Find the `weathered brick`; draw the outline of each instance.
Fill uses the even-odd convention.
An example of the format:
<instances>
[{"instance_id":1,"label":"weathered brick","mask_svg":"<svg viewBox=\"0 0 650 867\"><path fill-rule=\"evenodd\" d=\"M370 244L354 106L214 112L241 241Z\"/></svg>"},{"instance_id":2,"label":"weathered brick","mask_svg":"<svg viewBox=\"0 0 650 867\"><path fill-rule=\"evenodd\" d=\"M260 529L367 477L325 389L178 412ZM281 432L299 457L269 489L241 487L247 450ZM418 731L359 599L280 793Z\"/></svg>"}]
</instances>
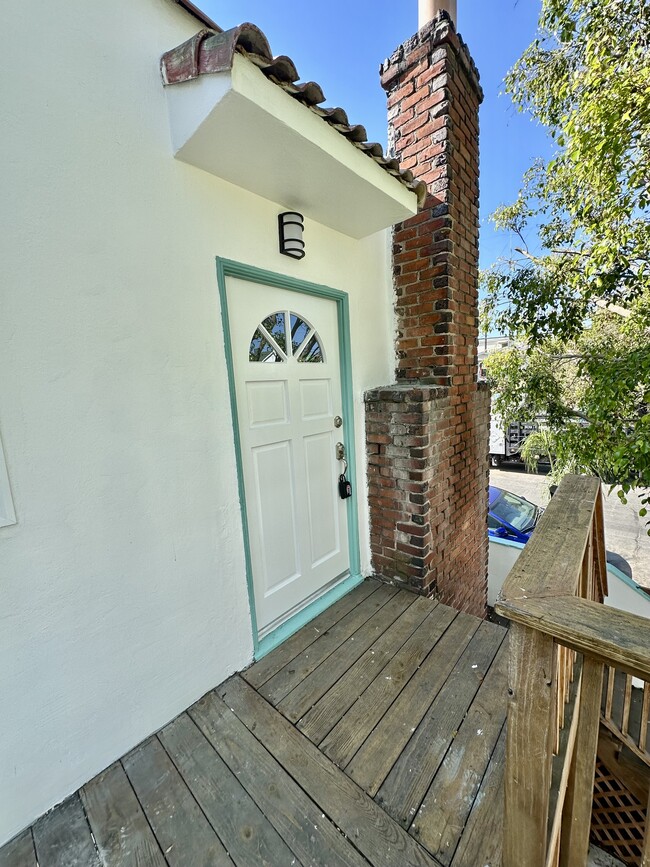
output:
<instances>
[{"instance_id":1,"label":"weathered brick","mask_svg":"<svg viewBox=\"0 0 650 867\"><path fill-rule=\"evenodd\" d=\"M478 107L481 97L475 71L465 47L446 20L437 19L404 44L382 68L382 83L388 92L389 118L397 158L429 184L430 195L419 214L394 228L393 244L397 342L397 386L375 389L366 396L371 544L375 571L420 593L436 596L448 604L481 616L485 613L487 578L486 492L489 413L489 393L476 382L478 238Z\"/></svg>"}]
</instances>

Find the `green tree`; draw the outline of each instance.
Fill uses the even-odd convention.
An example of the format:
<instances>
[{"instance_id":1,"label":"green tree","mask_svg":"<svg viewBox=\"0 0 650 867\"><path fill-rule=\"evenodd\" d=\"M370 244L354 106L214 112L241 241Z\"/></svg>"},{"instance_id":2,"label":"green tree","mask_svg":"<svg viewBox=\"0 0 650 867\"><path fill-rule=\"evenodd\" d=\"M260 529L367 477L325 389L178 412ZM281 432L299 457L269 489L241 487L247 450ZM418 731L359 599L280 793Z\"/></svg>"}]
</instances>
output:
<instances>
[{"instance_id":1,"label":"green tree","mask_svg":"<svg viewBox=\"0 0 650 867\"><path fill-rule=\"evenodd\" d=\"M516 105L546 127L557 146L551 161L535 163L526 174L517 201L498 210L493 217L497 226L513 233L519 239L512 258L496 262L483 276L485 322L520 339L520 347L490 362L488 373L498 394L497 405L507 419L518 413L545 414L558 445L558 460L622 484L624 492L635 486L650 486L650 108L650 0L543 0L537 37L506 78L506 88Z\"/></svg>"}]
</instances>

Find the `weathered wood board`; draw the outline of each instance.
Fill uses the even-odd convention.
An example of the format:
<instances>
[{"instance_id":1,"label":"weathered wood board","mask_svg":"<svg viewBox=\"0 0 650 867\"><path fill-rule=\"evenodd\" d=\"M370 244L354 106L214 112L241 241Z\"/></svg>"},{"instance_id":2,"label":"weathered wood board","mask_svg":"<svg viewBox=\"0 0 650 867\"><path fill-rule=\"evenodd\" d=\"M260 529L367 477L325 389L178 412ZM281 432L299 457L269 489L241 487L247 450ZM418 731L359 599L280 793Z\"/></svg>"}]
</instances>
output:
<instances>
[{"instance_id":1,"label":"weathered wood board","mask_svg":"<svg viewBox=\"0 0 650 867\"><path fill-rule=\"evenodd\" d=\"M78 793L37 821L33 827L34 840L39 867L101 867L101 863Z\"/></svg>"},{"instance_id":2,"label":"weathered wood board","mask_svg":"<svg viewBox=\"0 0 650 867\"><path fill-rule=\"evenodd\" d=\"M233 863L186 784L158 739L153 737L123 759L124 768L170 867L183 867L190 864L194 867L232 867Z\"/></svg>"},{"instance_id":3,"label":"weathered wood board","mask_svg":"<svg viewBox=\"0 0 650 867\"><path fill-rule=\"evenodd\" d=\"M266 749L230 709L231 701L226 705L215 693L211 693L190 709L189 713L234 775L278 832L291 850L303 864L326 867L333 861L338 864L359 867L366 864L357 851L339 832L320 807L283 768L271 750ZM285 720L260 698L277 720Z\"/></svg>"},{"instance_id":4,"label":"weathered wood board","mask_svg":"<svg viewBox=\"0 0 650 867\"><path fill-rule=\"evenodd\" d=\"M0 850L0 867L37 867L36 855L34 845L31 828L29 828L21 833L2 848Z\"/></svg>"},{"instance_id":5,"label":"weathered wood board","mask_svg":"<svg viewBox=\"0 0 650 867\"><path fill-rule=\"evenodd\" d=\"M505 699L504 629L375 581L367 581L251 668L218 687L84 787L80 792L0 851L0 867L271 867L484 867L500 867Z\"/></svg>"},{"instance_id":6,"label":"weathered wood board","mask_svg":"<svg viewBox=\"0 0 650 867\"><path fill-rule=\"evenodd\" d=\"M236 864L256 863L265 867L272 867L276 864L299 864L298 860L235 775L210 744L188 714L183 714L164 729L160 734L160 739L171 756L204 813Z\"/></svg>"},{"instance_id":7,"label":"weathered wood board","mask_svg":"<svg viewBox=\"0 0 650 867\"><path fill-rule=\"evenodd\" d=\"M377 590L381 586L378 581L366 580L319 615L259 661L241 674L253 687L259 688L282 668L322 636L341 619Z\"/></svg>"},{"instance_id":8,"label":"weathered wood board","mask_svg":"<svg viewBox=\"0 0 650 867\"><path fill-rule=\"evenodd\" d=\"M167 863L125 773L121 763L117 762L81 789L81 797L102 859L100 863L118 867L130 867L137 864L146 864L152 867L166 867Z\"/></svg>"},{"instance_id":9,"label":"weathered wood board","mask_svg":"<svg viewBox=\"0 0 650 867\"><path fill-rule=\"evenodd\" d=\"M373 730L420 667L457 616L457 611L440 604L426 619L381 673L374 680L320 744L321 750L339 766L346 767Z\"/></svg>"},{"instance_id":10,"label":"weathered wood board","mask_svg":"<svg viewBox=\"0 0 650 867\"><path fill-rule=\"evenodd\" d=\"M232 708L245 725L254 730L255 736L320 807L324 818L328 817L375 867L392 867L396 864L408 864L414 867L435 867L436 863L415 840L397 824L293 726L267 704L242 679L235 677L228 681L220 690L227 706Z\"/></svg>"}]
</instances>

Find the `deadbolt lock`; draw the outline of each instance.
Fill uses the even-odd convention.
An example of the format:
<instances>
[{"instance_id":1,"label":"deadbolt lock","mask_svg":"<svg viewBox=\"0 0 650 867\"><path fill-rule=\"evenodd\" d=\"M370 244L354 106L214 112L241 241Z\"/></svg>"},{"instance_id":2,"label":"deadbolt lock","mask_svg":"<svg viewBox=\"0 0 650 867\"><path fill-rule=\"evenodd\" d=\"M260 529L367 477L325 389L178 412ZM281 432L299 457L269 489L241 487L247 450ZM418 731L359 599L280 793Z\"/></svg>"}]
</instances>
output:
<instances>
[{"instance_id":1,"label":"deadbolt lock","mask_svg":"<svg viewBox=\"0 0 650 867\"><path fill-rule=\"evenodd\" d=\"M334 417L334 424L335 428L341 428L343 424L343 420L341 416L338 415Z\"/></svg>"}]
</instances>

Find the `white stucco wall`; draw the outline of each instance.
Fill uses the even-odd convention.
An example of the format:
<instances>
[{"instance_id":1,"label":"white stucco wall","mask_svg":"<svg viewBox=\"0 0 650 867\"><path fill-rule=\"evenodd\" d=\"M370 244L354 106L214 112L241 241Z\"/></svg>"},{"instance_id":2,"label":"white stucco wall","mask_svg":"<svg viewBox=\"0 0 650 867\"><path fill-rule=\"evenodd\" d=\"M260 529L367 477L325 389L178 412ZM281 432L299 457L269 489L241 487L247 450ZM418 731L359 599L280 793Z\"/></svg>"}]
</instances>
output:
<instances>
[{"instance_id":1,"label":"white stucco wall","mask_svg":"<svg viewBox=\"0 0 650 867\"><path fill-rule=\"evenodd\" d=\"M608 563L608 595L605 602L611 606L636 615L650 618L650 597L622 572L612 565Z\"/></svg>"},{"instance_id":2,"label":"white stucco wall","mask_svg":"<svg viewBox=\"0 0 650 867\"><path fill-rule=\"evenodd\" d=\"M311 222L306 210L307 257L299 263L277 253L277 206L172 158L166 105L158 69L159 55L199 30L200 25L168 0L115 0L109 6L77 0L56 3L13 3L4 10L0 62L3 133L0 139L2 206L0 210L0 424L18 524L0 529L0 844L251 659L252 649L230 411L215 268L219 255L350 292L359 476L357 481L363 567L369 570L369 548L364 471L362 392L391 380L393 363L387 240L384 233L359 242Z\"/></svg>"},{"instance_id":3,"label":"white stucco wall","mask_svg":"<svg viewBox=\"0 0 650 867\"><path fill-rule=\"evenodd\" d=\"M494 607L506 577L514 565L524 547L523 543L512 540L501 539L490 536L489 541L488 574L488 605Z\"/></svg>"}]
</instances>

